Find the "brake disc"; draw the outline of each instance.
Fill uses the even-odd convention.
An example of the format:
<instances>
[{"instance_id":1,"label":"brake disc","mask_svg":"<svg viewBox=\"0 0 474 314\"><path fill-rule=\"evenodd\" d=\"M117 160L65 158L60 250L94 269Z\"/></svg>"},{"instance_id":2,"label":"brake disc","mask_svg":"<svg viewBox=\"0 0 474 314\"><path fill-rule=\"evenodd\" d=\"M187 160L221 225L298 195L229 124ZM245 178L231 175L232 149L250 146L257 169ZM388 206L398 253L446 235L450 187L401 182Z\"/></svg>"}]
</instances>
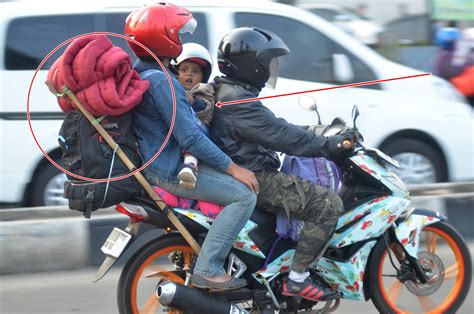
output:
<instances>
[{"instance_id":1,"label":"brake disc","mask_svg":"<svg viewBox=\"0 0 474 314\"><path fill-rule=\"evenodd\" d=\"M405 285L410 292L418 296L427 296L432 294L438 290L441 286L444 280L445 272L444 265L442 261L439 256L433 253L423 251L418 254L418 262L424 271L427 278L427 283L423 284L419 282L410 281L406 281Z\"/></svg>"}]
</instances>

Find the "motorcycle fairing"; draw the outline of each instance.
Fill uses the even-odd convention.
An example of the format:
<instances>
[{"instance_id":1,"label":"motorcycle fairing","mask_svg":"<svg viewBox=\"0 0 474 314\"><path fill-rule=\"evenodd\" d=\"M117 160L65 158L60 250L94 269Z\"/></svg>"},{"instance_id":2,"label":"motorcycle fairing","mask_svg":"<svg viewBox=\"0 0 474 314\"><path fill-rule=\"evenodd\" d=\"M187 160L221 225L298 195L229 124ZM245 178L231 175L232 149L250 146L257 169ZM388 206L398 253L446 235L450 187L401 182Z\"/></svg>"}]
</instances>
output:
<instances>
[{"instance_id":1,"label":"motorcycle fairing","mask_svg":"<svg viewBox=\"0 0 474 314\"><path fill-rule=\"evenodd\" d=\"M271 281L272 277L276 277L277 274L283 273L288 271L292 261L295 251L294 249L290 249L281 255L272 262L265 267L252 274L252 275L258 282L262 283L262 278L266 279L271 278L267 281Z\"/></svg>"},{"instance_id":2,"label":"motorcycle fairing","mask_svg":"<svg viewBox=\"0 0 474 314\"><path fill-rule=\"evenodd\" d=\"M364 291L363 287L364 281L364 276L368 259L373 248L378 241L374 240L367 243L362 247L346 262L339 262L323 256L315 267L319 274L329 285L343 293L344 299L362 300L364 296Z\"/></svg>"},{"instance_id":3,"label":"motorcycle fairing","mask_svg":"<svg viewBox=\"0 0 474 314\"><path fill-rule=\"evenodd\" d=\"M316 265L310 266L317 270L319 275L329 284L335 289L339 290L344 294L344 298L356 300L362 300L364 297L364 291L363 286L364 280L364 276L369 256L372 249L378 241L374 240L367 243L363 246L346 262L339 262L323 256ZM288 271L295 253L295 249L290 249L276 259L265 267L254 273L252 275L258 282L262 283L262 279L264 278L270 281L280 274Z\"/></svg>"},{"instance_id":4,"label":"motorcycle fairing","mask_svg":"<svg viewBox=\"0 0 474 314\"><path fill-rule=\"evenodd\" d=\"M420 236L421 231L424 227L435 223L441 220L434 217L423 215L416 214L412 214L404 221L398 224L395 229L395 233L397 238L408 254L413 257L417 259L418 257L418 252Z\"/></svg>"},{"instance_id":5,"label":"motorcycle fairing","mask_svg":"<svg viewBox=\"0 0 474 314\"><path fill-rule=\"evenodd\" d=\"M360 219L374 211L376 211L384 206L384 203L380 202L384 200L390 195L385 195L376 198L372 200L367 203L356 207L347 211L341 216L340 216L336 226L336 231L354 221L360 220Z\"/></svg>"},{"instance_id":6,"label":"motorcycle fairing","mask_svg":"<svg viewBox=\"0 0 474 314\"><path fill-rule=\"evenodd\" d=\"M409 194L408 190L404 184L398 176L394 173L385 168L384 166L373 157L366 154L360 153L356 155L351 157L350 160L357 166L363 170L368 174L379 181L385 186L392 191L392 195L404 198L409 198Z\"/></svg>"},{"instance_id":7,"label":"motorcycle fairing","mask_svg":"<svg viewBox=\"0 0 474 314\"><path fill-rule=\"evenodd\" d=\"M265 258L265 256L260 250L253 240L250 238L249 233L259 226L249 219L246 223L235 239L233 247L240 250L258 257Z\"/></svg>"},{"instance_id":8,"label":"motorcycle fairing","mask_svg":"<svg viewBox=\"0 0 474 314\"><path fill-rule=\"evenodd\" d=\"M329 248L339 248L359 242L368 239L378 237L383 234L406 209L410 204L410 200L395 196L386 195L360 205L342 215L337 224L336 231L329 242ZM338 231L343 227L354 221L356 222L342 231Z\"/></svg>"},{"instance_id":9,"label":"motorcycle fairing","mask_svg":"<svg viewBox=\"0 0 474 314\"><path fill-rule=\"evenodd\" d=\"M204 215L199 211L197 210L187 209L173 208L173 210L179 213L196 222L207 229L210 229L213 219L208 217Z\"/></svg>"},{"instance_id":10,"label":"motorcycle fairing","mask_svg":"<svg viewBox=\"0 0 474 314\"><path fill-rule=\"evenodd\" d=\"M248 220L242 229L237 236L234 242L233 247L240 250L245 252L256 256L261 258L265 258L265 256L260 250L252 239L250 238L249 233L253 230L258 226L257 224L250 220ZM183 215L196 222L207 229L210 229L213 219L206 216L197 210L173 208L173 210Z\"/></svg>"}]
</instances>

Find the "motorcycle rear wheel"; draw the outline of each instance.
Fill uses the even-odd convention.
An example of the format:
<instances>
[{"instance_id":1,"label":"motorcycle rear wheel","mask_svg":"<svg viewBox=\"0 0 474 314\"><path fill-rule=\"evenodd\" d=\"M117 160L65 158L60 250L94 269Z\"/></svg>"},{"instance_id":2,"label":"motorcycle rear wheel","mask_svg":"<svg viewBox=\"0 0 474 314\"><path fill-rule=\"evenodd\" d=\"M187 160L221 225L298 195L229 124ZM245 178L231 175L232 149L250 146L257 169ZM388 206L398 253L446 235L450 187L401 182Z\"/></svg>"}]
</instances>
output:
<instances>
[{"instance_id":1,"label":"motorcycle rear wheel","mask_svg":"<svg viewBox=\"0 0 474 314\"><path fill-rule=\"evenodd\" d=\"M394 276L396 272L390 261L384 241L379 241L372 253L369 280L372 293L371 299L380 313L455 313L463 303L470 288L472 267L470 253L464 241L457 231L447 223L441 221L432 225L426 226L422 230L420 237L419 258L420 263L423 262L430 269L431 281L425 285L411 281L401 282ZM392 253L393 258L397 266L400 266Z\"/></svg>"},{"instance_id":2,"label":"motorcycle rear wheel","mask_svg":"<svg viewBox=\"0 0 474 314\"><path fill-rule=\"evenodd\" d=\"M179 234L172 234L163 236L152 241L135 253L129 260L123 268L118 285L117 298L119 313L133 314L168 313L182 313L179 311L168 309L161 305L155 294L156 285L161 281L172 281L180 284L184 284L185 278L184 271L176 271L173 264L169 259L170 254L182 254L182 266L186 269L190 267L191 262L194 251L184 239Z\"/></svg>"}]
</instances>

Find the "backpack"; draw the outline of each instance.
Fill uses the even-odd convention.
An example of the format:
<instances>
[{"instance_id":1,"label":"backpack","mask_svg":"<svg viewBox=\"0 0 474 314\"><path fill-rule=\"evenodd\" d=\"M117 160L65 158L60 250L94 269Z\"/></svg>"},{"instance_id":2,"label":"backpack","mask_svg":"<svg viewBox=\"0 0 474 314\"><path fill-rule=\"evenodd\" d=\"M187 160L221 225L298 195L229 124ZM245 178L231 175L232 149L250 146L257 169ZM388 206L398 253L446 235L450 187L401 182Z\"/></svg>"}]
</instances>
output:
<instances>
[{"instance_id":1,"label":"backpack","mask_svg":"<svg viewBox=\"0 0 474 314\"><path fill-rule=\"evenodd\" d=\"M281 168L281 172L295 175L301 179L308 180L315 184L337 192L340 186L340 173L338 168L335 163L323 157L318 158L304 157L296 157L286 155ZM297 218L290 218L283 214L277 214L277 232L281 238L290 238L294 241L298 240L298 235L303 226Z\"/></svg>"},{"instance_id":2,"label":"backpack","mask_svg":"<svg viewBox=\"0 0 474 314\"><path fill-rule=\"evenodd\" d=\"M75 110L67 113L60 130L58 139L62 153L62 162L65 169L75 174L91 178L102 179L120 176L129 173L128 169L118 157L115 151L111 148L87 119L79 111ZM81 211L86 218L90 218L91 212L100 208L109 207L134 196L139 196L141 192L140 185L133 176L120 180L108 182L99 182L84 181L68 175L69 181L65 182L64 196L68 201L70 209ZM100 123L116 142L136 167L140 167L141 161L138 146L133 129L133 118L130 112L120 116L112 117L105 117Z\"/></svg>"}]
</instances>

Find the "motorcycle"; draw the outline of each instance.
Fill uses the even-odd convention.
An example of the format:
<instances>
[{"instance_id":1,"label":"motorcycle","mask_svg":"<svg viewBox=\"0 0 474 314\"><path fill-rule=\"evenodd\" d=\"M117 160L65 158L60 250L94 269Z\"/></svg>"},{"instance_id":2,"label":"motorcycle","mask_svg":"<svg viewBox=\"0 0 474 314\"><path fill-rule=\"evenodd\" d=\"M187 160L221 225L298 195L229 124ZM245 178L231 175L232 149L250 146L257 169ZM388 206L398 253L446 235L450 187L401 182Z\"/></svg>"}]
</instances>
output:
<instances>
[{"instance_id":1,"label":"motorcycle","mask_svg":"<svg viewBox=\"0 0 474 314\"><path fill-rule=\"evenodd\" d=\"M380 313L416 312L453 313L463 304L470 287L472 266L470 253L463 239L442 215L434 211L413 208L407 188L398 176L388 169L398 166L397 162L379 150L363 146L357 141L338 162L342 176L339 194L344 204L345 211L340 217L335 231L323 256L311 266L310 275L340 292L344 300L371 301ZM123 267L118 285L117 297L119 313L275 313L323 313L336 311L341 299L318 303L295 297L282 296L282 284L295 252L296 243L288 239L281 239L274 245L278 237L275 231L275 215L258 209L237 236L226 262L227 273L232 276L247 279L248 287L233 291L209 291L191 287L190 278L197 254L179 233L173 231L173 225L151 200L138 198L116 205L116 210L131 219L124 231L115 227L101 249L107 255L96 276L96 280L101 279L120 257L128 250L134 252ZM172 208L174 212L195 238L202 242L212 224L212 219L193 209ZM131 244L136 238L142 222L164 230L164 234L158 235L137 247ZM346 128L345 122L337 117L330 125L318 127L324 136L337 134ZM355 106L353 112L353 129L357 131L356 122L359 112ZM301 106L318 113L314 103Z\"/></svg>"}]
</instances>

